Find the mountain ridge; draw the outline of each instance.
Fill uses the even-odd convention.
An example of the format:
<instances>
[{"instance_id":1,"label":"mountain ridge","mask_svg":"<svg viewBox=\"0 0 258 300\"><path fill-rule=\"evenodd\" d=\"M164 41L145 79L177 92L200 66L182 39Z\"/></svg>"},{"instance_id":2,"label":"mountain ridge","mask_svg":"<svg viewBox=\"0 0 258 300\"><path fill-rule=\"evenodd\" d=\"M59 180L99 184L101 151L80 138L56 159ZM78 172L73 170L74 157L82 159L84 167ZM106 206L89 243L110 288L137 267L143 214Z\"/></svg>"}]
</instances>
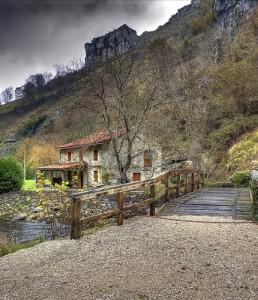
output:
<instances>
[{"instance_id":1,"label":"mountain ridge","mask_svg":"<svg viewBox=\"0 0 258 300\"><path fill-rule=\"evenodd\" d=\"M149 49L151 56L159 61L157 47L163 46L168 59L168 65L169 77L165 79L167 85L171 86L171 105L165 110L159 112L160 123L155 125L156 115L150 126L156 126L155 135L170 156L184 155L203 164L208 162L216 167L219 156L220 164L226 150L239 135L258 126L255 121L256 113L256 100L252 100L252 110L245 108L244 103L236 104L230 109L221 108L221 102L228 106L230 101L239 101L237 87L233 89L236 81L245 80L245 74L256 75L249 71L252 67L249 62L256 59L253 45L257 45L255 35L248 26L250 18L246 18L241 22L242 18L255 11L257 1L245 0L226 0L229 5L225 8L219 0L214 1L194 1L189 5L179 10L178 14L172 16L168 22L152 32L143 33L137 40L137 45L125 52L118 54L128 56L133 52ZM97 109L87 84L87 69L49 81L45 91L30 98L21 99L0 108L0 152L4 153L11 152L15 153L16 149L24 138L31 137L42 140L49 140L55 145L60 142L66 142L94 132L98 126ZM99 62L95 68L101 72L104 65L109 61ZM241 90L241 97L247 101L251 100L247 91L245 96ZM234 19L234 22L221 23L227 16ZM247 30L252 39L246 42L245 30ZM245 48L239 47L239 43L245 43ZM243 106L243 110L234 113L238 108ZM117 57L111 56L111 63ZM241 14L235 15L240 8ZM226 94L228 89L232 94ZM220 140L222 136L226 143ZM171 115L166 112L172 111Z\"/></svg>"}]
</instances>

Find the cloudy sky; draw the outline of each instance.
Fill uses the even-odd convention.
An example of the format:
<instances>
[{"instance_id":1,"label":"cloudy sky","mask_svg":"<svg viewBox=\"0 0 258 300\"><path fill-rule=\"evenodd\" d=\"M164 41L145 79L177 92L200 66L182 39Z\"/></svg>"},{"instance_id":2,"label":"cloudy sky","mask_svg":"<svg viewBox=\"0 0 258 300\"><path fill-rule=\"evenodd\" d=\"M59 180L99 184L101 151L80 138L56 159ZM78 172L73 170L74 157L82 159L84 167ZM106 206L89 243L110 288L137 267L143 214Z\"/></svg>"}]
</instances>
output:
<instances>
[{"instance_id":1,"label":"cloudy sky","mask_svg":"<svg viewBox=\"0 0 258 300\"><path fill-rule=\"evenodd\" d=\"M175 14L178 9L190 3L190 0L70 0L0 0L0 91L9 86L16 87L23 84L25 80L29 75L41 72L49 71L53 72L53 64L59 64L66 63L75 56L85 56L84 51L84 43L90 41L95 37L106 33L116 28L125 23L136 30L139 35L143 32L155 30L158 26L167 22L171 15Z\"/></svg>"}]
</instances>

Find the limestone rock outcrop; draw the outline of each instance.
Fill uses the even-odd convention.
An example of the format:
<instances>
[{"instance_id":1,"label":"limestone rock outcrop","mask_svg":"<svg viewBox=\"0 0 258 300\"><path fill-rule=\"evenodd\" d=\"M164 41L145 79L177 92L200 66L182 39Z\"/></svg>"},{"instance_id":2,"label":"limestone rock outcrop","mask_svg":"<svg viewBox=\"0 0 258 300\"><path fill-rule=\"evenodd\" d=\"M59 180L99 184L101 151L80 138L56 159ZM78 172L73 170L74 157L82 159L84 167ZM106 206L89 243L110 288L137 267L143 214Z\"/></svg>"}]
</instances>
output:
<instances>
[{"instance_id":1,"label":"limestone rock outcrop","mask_svg":"<svg viewBox=\"0 0 258 300\"><path fill-rule=\"evenodd\" d=\"M91 43L86 43L85 46L86 56L85 60L86 66L90 66L96 63L100 62L104 62L108 60L124 53L135 47L138 39L138 36L135 30L132 29L126 25L122 25L122 26L115 30L103 36L99 37L93 39Z\"/></svg>"},{"instance_id":2,"label":"limestone rock outcrop","mask_svg":"<svg viewBox=\"0 0 258 300\"><path fill-rule=\"evenodd\" d=\"M229 32L233 30L238 23L242 16L247 15L248 17L248 12L255 8L258 4L258 0L215 0L214 3L214 14L217 20L220 24L222 27L227 28Z\"/></svg>"}]
</instances>

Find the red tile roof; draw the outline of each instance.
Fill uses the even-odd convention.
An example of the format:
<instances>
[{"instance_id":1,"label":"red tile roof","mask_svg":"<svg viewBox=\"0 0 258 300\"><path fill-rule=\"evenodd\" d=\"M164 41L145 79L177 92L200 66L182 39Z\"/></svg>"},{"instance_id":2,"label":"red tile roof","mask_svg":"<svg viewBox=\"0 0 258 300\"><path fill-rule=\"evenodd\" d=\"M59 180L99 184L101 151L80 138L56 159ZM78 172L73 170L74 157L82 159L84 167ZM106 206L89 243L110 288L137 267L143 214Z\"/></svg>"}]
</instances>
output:
<instances>
[{"instance_id":1,"label":"red tile roof","mask_svg":"<svg viewBox=\"0 0 258 300\"><path fill-rule=\"evenodd\" d=\"M77 168L82 164L78 163L64 163L62 164L55 164L47 166L40 167L37 169L44 171L59 171L73 169Z\"/></svg>"},{"instance_id":2,"label":"red tile roof","mask_svg":"<svg viewBox=\"0 0 258 300\"><path fill-rule=\"evenodd\" d=\"M111 136L108 131L103 131L96 134L90 135L74 141L69 143L64 144L59 146L58 148L64 149L69 148L76 148L84 146L88 146L105 142L110 141L111 141ZM125 129L121 129L116 131L115 136L120 137L124 135L125 135L126 131Z\"/></svg>"}]
</instances>

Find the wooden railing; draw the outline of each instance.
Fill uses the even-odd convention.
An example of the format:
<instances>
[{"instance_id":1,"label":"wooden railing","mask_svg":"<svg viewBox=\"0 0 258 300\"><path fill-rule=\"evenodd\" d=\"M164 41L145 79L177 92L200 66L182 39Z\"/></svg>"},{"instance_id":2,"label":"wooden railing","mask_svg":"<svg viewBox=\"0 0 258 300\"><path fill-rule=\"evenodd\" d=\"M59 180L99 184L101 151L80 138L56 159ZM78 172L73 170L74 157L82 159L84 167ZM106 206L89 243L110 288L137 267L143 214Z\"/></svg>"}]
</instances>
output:
<instances>
[{"instance_id":1,"label":"wooden railing","mask_svg":"<svg viewBox=\"0 0 258 300\"><path fill-rule=\"evenodd\" d=\"M201 188L204 186L204 175L202 171L191 169L171 169L160 174L152 178L147 180L112 186L103 187L92 191L82 192L72 194L71 221L71 239L78 239L81 235L81 230L83 226L99 220L114 217L117 219L117 225L123 225L124 215L125 212L136 209L141 207L150 206L150 217L155 215L155 203L157 194L156 189L157 184L163 183L165 186L165 201L169 201L170 192L175 189L175 198ZM117 195L117 209L110 210L106 212L81 219L81 212L82 204L88 200L115 194ZM127 192L148 187L150 199L143 200L133 204L125 206L125 193ZM171 186L172 181L175 183Z\"/></svg>"}]
</instances>

